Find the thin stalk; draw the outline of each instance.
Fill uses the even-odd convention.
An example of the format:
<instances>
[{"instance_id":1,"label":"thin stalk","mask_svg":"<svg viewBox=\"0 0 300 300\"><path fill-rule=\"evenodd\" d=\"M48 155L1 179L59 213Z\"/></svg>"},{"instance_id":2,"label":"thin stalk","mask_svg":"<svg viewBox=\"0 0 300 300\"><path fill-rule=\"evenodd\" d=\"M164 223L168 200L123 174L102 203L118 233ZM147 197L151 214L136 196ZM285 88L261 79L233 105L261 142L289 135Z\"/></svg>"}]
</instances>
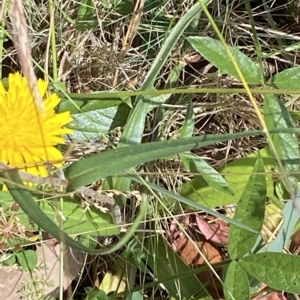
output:
<instances>
[{"instance_id":1,"label":"thin stalk","mask_svg":"<svg viewBox=\"0 0 300 300\"><path fill-rule=\"evenodd\" d=\"M50 19L50 26L51 44L52 62L52 70L53 78L54 82L57 82L58 78L57 62L56 43L55 23L54 16L55 9L55 5L54 0L49 0Z\"/></svg>"},{"instance_id":2,"label":"thin stalk","mask_svg":"<svg viewBox=\"0 0 300 300\"><path fill-rule=\"evenodd\" d=\"M0 11L0 80L2 79L3 57L3 51L5 32L5 19L4 17L6 13L7 5L8 7L8 2L5 0L4 0Z\"/></svg>"}]
</instances>

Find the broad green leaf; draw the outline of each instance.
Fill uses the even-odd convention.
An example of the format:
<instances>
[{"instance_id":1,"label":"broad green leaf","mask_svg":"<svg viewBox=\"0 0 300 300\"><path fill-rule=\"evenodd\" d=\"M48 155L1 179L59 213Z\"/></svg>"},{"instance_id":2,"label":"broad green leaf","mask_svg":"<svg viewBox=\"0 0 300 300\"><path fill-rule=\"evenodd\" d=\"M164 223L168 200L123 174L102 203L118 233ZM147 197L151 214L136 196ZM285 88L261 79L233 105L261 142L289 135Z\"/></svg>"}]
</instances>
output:
<instances>
[{"instance_id":1,"label":"broad green leaf","mask_svg":"<svg viewBox=\"0 0 300 300\"><path fill-rule=\"evenodd\" d=\"M253 171L255 162L256 162L258 156L262 158L265 166L265 170L268 174L266 175L267 185L267 196L274 196L274 189L272 177L270 174L274 165L274 161L268 148L264 148L255 153L253 153L245 157L229 163L218 171L224 178L230 189L235 194L233 195L227 194L208 185L208 183L198 178L193 179L182 186L181 195L197 203L210 207L220 207L231 204L236 204L239 200Z\"/></svg>"},{"instance_id":2,"label":"broad green leaf","mask_svg":"<svg viewBox=\"0 0 300 300\"><path fill-rule=\"evenodd\" d=\"M129 107L126 105L121 105L118 107L112 107L104 109L96 110L72 115L73 121L68 124L68 128L74 129L73 133L68 135L72 140L79 141L89 141L99 139L99 136L105 135L112 129L125 123L129 112Z\"/></svg>"},{"instance_id":3,"label":"broad green leaf","mask_svg":"<svg viewBox=\"0 0 300 300\"><path fill-rule=\"evenodd\" d=\"M121 148L130 145L139 144L142 138L143 132L144 132L145 122L146 117L148 108L148 101L144 98L139 101L134 109L131 113L127 122L122 136L118 144L117 148ZM125 192L129 190L131 182L128 178L122 177L115 177L114 175L111 179L112 184L110 185L110 189L115 189L121 192ZM125 201L125 197L121 196L115 196L116 201L118 205L122 205ZM132 170L126 170L129 172Z\"/></svg>"},{"instance_id":4,"label":"broad green leaf","mask_svg":"<svg viewBox=\"0 0 300 300\"><path fill-rule=\"evenodd\" d=\"M263 160L258 157L254 167L253 174L251 175L243 193L239 201L234 217L234 219L251 227L259 232L263 226L265 210L266 194L266 177L265 179ZM257 239L257 234L248 231L234 225L230 226L228 250L231 259L239 258L247 254L253 247Z\"/></svg>"},{"instance_id":5,"label":"broad green leaf","mask_svg":"<svg viewBox=\"0 0 300 300\"><path fill-rule=\"evenodd\" d=\"M230 75L240 80L239 76L235 67L232 61L229 57L226 49L220 41L213 39L209 37L188 37L187 39L191 44L195 50L196 50L206 59L217 67L222 72ZM262 75L259 68L257 64L253 61L246 55L236 48L235 47L227 46L231 51L233 56L239 67L245 79L248 84L260 84L262 80Z\"/></svg>"},{"instance_id":6,"label":"broad green leaf","mask_svg":"<svg viewBox=\"0 0 300 300\"><path fill-rule=\"evenodd\" d=\"M98 234L97 236L95 235L83 234L84 235L80 235L78 241L83 245L91 249L95 249L97 248L99 244L98 239Z\"/></svg>"},{"instance_id":7,"label":"broad green leaf","mask_svg":"<svg viewBox=\"0 0 300 300\"><path fill-rule=\"evenodd\" d=\"M67 233L71 235L78 235L88 233L92 234L94 233L100 236L104 236L115 235L120 232L120 228L114 225L112 216L109 212L107 213L102 212L98 209L91 207L88 209L82 207L71 198L64 198L61 214L65 220L63 223L63 230ZM58 201L54 202L55 201L40 201L39 204L40 207L51 220L55 222L57 214L57 207Z\"/></svg>"},{"instance_id":8,"label":"broad green leaf","mask_svg":"<svg viewBox=\"0 0 300 300\"><path fill-rule=\"evenodd\" d=\"M134 292L133 292L131 296L131 300L143 300L144 299L141 293L141 292L136 291Z\"/></svg>"},{"instance_id":9,"label":"broad green leaf","mask_svg":"<svg viewBox=\"0 0 300 300\"><path fill-rule=\"evenodd\" d=\"M107 151L86 157L79 161L75 162L66 169L65 174L69 182L68 190L72 191L80 187L94 182L102 178L116 174L122 171L146 162L152 161L166 156L213 144L213 143L248 136L261 134L261 131L250 131L239 133L229 134L205 135L196 137L173 140L155 142L129 146L116 149L107 150Z\"/></svg>"},{"instance_id":10,"label":"broad green leaf","mask_svg":"<svg viewBox=\"0 0 300 300\"><path fill-rule=\"evenodd\" d=\"M235 261L232 261L229 265L226 272L226 275L224 283L224 291L225 299L228 300L249 300L250 298L249 287L249 282L247 273L241 267L239 263Z\"/></svg>"},{"instance_id":11,"label":"broad green leaf","mask_svg":"<svg viewBox=\"0 0 300 300\"><path fill-rule=\"evenodd\" d=\"M58 112L62 112L69 111L72 115L91 111L105 109L118 106L119 105L124 102L119 98L95 99L85 98L84 95L86 94L81 94L82 98L71 96L74 94L68 94L68 95L72 100L72 101L64 97L64 95L61 96L62 100L60 103L58 107Z\"/></svg>"},{"instance_id":12,"label":"broad green leaf","mask_svg":"<svg viewBox=\"0 0 300 300\"><path fill-rule=\"evenodd\" d=\"M133 0L122 0L120 1L116 1L117 5L116 4L115 11L117 12L121 15L126 16L132 13L134 10L135 5Z\"/></svg>"},{"instance_id":13,"label":"broad green leaf","mask_svg":"<svg viewBox=\"0 0 300 300\"><path fill-rule=\"evenodd\" d=\"M22 251L17 253L16 255L18 262L24 270L32 270L36 267L37 263L38 260L36 251L32 250L24 250Z\"/></svg>"},{"instance_id":14,"label":"broad green leaf","mask_svg":"<svg viewBox=\"0 0 300 300\"><path fill-rule=\"evenodd\" d=\"M190 269L179 257L160 235L156 236L153 236L145 239L144 247L147 256L146 260L152 271L159 282L164 282L164 285L168 292L169 296L175 299L192 299L193 295L198 294L197 300L208 295L203 289L204 287L195 274L190 274L189 276L181 277L181 274L185 273ZM178 275L177 279L166 281L164 280L174 275Z\"/></svg>"},{"instance_id":15,"label":"broad green leaf","mask_svg":"<svg viewBox=\"0 0 300 300\"><path fill-rule=\"evenodd\" d=\"M40 227L50 234L55 238L69 246L80 251L95 255L102 255L106 254L111 253L121 248L126 243L129 241L139 226L139 224L144 218L145 213L147 209L148 203L143 199L140 206L140 210L134 221L133 225L129 228L127 232L122 239L110 248L103 249L99 250L90 249L84 246L78 242L74 240L57 226L40 208L36 202L35 202L30 193L23 184L21 179L16 169L12 169L2 173L3 178L7 179L6 184L9 191L15 200L32 221L36 222ZM19 186L15 187L15 182Z\"/></svg>"},{"instance_id":16,"label":"broad green leaf","mask_svg":"<svg viewBox=\"0 0 300 300\"><path fill-rule=\"evenodd\" d=\"M274 86L279 89L297 89L299 88L300 74L300 67L298 66L299 67L295 67L288 69L276 74L269 79L268 84L272 84Z\"/></svg>"},{"instance_id":17,"label":"broad green leaf","mask_svg":"<svg viewBox=\"0 0 300 300\"><path fill-rule=\"evenodd\" d=\"M190 172L201 175L196 175L194 180L202 182L200 181L204 180L209 187L222 193L226 193L233 197L233 193L227 183L225 179L212 167L205 161L193 154L182 153L179 155L183 163Z\"/></svg>"},{"instance_id":18,"label":"broad green leaf","mask_svg":"<svg viewBox=\"0 0 300 300\"><path fill-rule=\"evenodd\" d=\"M298 140L296 134L277 133L279 134L272 134L272 140L277 153L278 154L284 168L287 173L291 173L293 174L288 174L287 178L289 182L287 182L283 173L281 177L286 188L289 192L292 197L296 194L298 188L299 170L300 157ZM269 94L264 96L264 114L265 120L268 130L279 128L293 128L294 124L291 118L287 109L282 101L278 96ZM290 186L292 189L291 191Z\"/></svg>"},{"instance_id":19,"label":"broad green leaf","mask_svg":"<svg viewBox=\"0 0 300 300\"><path fill-rule=\"evenodd\" d=\"M274 289L279 290L283 290L290 293L300 294L300 257L296 255L292 255L281 253L268 252L266 253L260 253L247 256L240 259L239 262L243 269L255 278L264 283L268 286Z\"/></svg>"},{"instance_id":20,"label":"broad green leaf","mask_svg":"<svg viewBox=\"0 0 300 300\"><path fill-rule=\"evenodd\" d=\"M80 5L78 11L76 27L77 29L82 31L89 30L97 26L98 24L97 18L94 17L95 11L96 9L93 0L80 0Z\"/></svg>"},{"instance_id":21,"label":"broad green leaf","mask_svg":"<svg viewBox=\"0 0 300 300\"><path fill-rule=\"evenodd\" d=\"M125 126L124 133L123 133L119 143L118 148L128 145L140 144L144 130L145 124L145 119L147 114L148 104L149 100L141 99L137 104L129 116L129 117Z\"/></svg>"},{"instance_id":22,"label":"broad green leaf","mask_svg":"<svg viewBox=\"0 0 300 300\"><path fill-rule=\"evenodd\" d=\"M89 291L88 294L84 300L107 300L109 299L105 292L100 290L91 290L93 291Z\"/></svg>"},{"instance_id":23,"label":"broad green leaf","mask_svg":"<svg viewBox=\"0 0 300 300\"><path fill-rule=\"evenodd\" d=\"M116 227L113 222L113 219L110 213L104 213L94 207L87 208L83 207L80 203L69 197L64 197L64 201L61 212L65 219L63 227L66 233L71 234L95 233L99 236L116 235L120 233L120 228ZM44 200L38 199L40 207L49 218L54 221L56 220L57 208L58 200ZM29 231L34 230L38 230L38 227L30 221L28 217L20 207L17 213L18 221ZM0 206L10 210L10 208L15 201L9 192L0 192ZM16 236L12 241L14 244L19 243L19 244L28 243L28 240L24 239L22 243L20 237Z\"/></svg>"},{"instance_id":24,"label":"broad green leaf","mask_svg":"<svg viewBox=\"0 0 300 300\"><path fill-rule=\"evenodd\" d=\"M16 254L14 253L9 254L5 253L0 256L0 260L1 264L5 265L6 266L11 266L15 264L16 262Z\"/></svg>"}]
</instances>

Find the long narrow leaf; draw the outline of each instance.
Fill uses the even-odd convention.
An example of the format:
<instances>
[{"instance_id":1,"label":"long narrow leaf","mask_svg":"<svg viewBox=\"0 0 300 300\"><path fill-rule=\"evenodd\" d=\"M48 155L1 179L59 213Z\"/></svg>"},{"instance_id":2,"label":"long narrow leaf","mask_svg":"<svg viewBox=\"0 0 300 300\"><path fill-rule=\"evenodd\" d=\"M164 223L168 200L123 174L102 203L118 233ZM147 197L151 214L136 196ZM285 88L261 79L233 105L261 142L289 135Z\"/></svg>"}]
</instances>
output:
<instances>
[{"instance_id":1,"label":"long narrow leaf","mask_svg":"<svg viewBox=\"0 0 300 300\"><path fill-rule=\"evenodd\" d=\"M224 214L218 213L218 212L200 204L194 202L181 196L171 192L165 189L154 184L148 182L146 183L140 179L136 177L131 176L127 176L129 177L134 181L138 183L146 185L148 188L154 191L161 193L166 196L174 199L179 202L190 206L191 207L195 208L195 210L202 211L221 219L231 224L233 224L249 231L257 234L259 232L249 226L238 221L225 216Z\"/></svg>"},{"instance_id":2,"label":"long narrow leaf","mask_svg":"<svg viewBox=\"0 0 300 300\"><path fill-rule=\"evenodd\" d=\"M259 130L253 131L230 134L205 135L197 137L185 138L176 140L162 141L129 146L110 150L84 158L81 160L74 163L66 169L65 175L69 181L69 185L68 190L72 191L80 187L91 183L108 176L114 175L122 171L146 162L152 161L166 156L210 145L214 143L249 136L262 134L263 132Z\"/></svg>"},{"instance_id":3,"label":"long narrow leaf","mask_svg":"<svg viewBox=\"0 0 300 300\"><path fill-rule=\"evenodd\" d=\"M100 250L89 249L73 239L63 231L45 214L34 200L28 190L22 188L23 183L16 169L14 171L13 169L2 173L3 177L7 179L6 185L9 191L15 200L20 206L27 215L31 219L39 225L43 229L57 239L63 242L70 247L78 250L84 252L94 255L102 255L111 253L121 248L132 237L135 232L135 230L139 227L139 223L143 220L148 204L145 200L143 200L140 207L140 211L133 224L124 237L116 244L110 248L106 249ZM13 182L17 183L18 187L13 183Z\"/></svg>"},{"instance_id":4,"label":"long narrow leaf","mask_svg":"<svg viewBox=\"0 0 300 300\"><path fill-rule=\"evenodd\" d=\"M180 290L181 299L192 299L194 295L200 292L203 298L207 295L202 284L196 276L192 272L189 276L181 277L181 275L191 269L188 267L170 247L164 240L161 236L157 236L153 235L152 237L145 239L145 244L144 246L148 254L146 259L148 264L151 268L157 279L162 282L171 275L178 274L178 279L170 281L165 282L164 285L168 292L171 297L178 299L178 294Z\"/></svg>"}]
</instances>

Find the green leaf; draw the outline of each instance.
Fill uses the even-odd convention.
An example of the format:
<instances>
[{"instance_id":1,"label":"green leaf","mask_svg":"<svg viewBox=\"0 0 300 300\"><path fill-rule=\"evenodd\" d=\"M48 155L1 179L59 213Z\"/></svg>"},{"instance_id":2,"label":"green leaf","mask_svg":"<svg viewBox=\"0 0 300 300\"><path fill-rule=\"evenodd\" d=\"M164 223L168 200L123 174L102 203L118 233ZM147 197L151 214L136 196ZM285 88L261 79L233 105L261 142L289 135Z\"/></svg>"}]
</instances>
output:
<instances>
[{"instance_id":1,"label":"green leaf","mask_svg":"<svg viewBox=\"0 0 300 300\"><path fill-rule=\"evenodd\" d=\"M87 210L86 208L82 207L72 199L65 196L63 204L60 214L64 217L65 221L63 223L63 230L67 233L73 235L78 235L86 233L95 233L99 236L106 236L119 234L120 228L114 226L113 219L110 213L106 213L102 212L98 209L91 207ZM57 201L48 201L40 201L39 204L40 207L51 220L55 221L57 214Z\"/></svg>"},{"instance_id":2,"label":"green leaf","mask_svg":"<svg viewBox=\"0 0 300 300\"><path fill-rule=\"evenodd\" d=\"M203 286L199 279L193 274L188 275L190 276L181 277L181 274L185 273L191 269L179 258L179 256L170 247L162 237L161 234L157 236L153 236L146 239L144 246L146 250L146 254L147 256L146 260L152 271L159 282L164 282L164 285L168 292L170 297L174 297L176 299L192 299L193 295L199 293L197 299L201 299L208 294L203 290ZM177 279L165 281L165 279L169 278L174 275ZM178 291L180 291L180 298L178 298Z\"/></svg>"},{"instance_id":3,"label":"green leaf","mask_svg":"<svg viewBox=\"0 0 300 300\"><path fill-rule=\"evenodd\" d=\"M102 178L116 174L131 167L166 156L213 144L213 143L248 136L261 134L261 131L251 131L247 132L230 134L204 135L203 136L173 140L154 142L124 147L117 149L113 149L100 153L86 157L79 161L75 162L66 169L65 174L69 182L68 190L71 191L82 186L92 183Z\"/></svg>"},{"instance_id":4,"label":"green leaf","mask_svg":"<svg viewBox=\"0 0 300 300\"><path fill-rule=\"evenodd\" d=\"M189 25L194 19L194 18L198 16L199 12L202 11L202 6L198 3L196 3L183 15L171 31L165 41L151 66L151 68L148 73L145 79L141 90L146 90L153 87L153 84L155 80L164 66L167 59L174 48L177 42L182 36L183 33ZM202 3L203 6L208 5L212 0L203 0ZM138 101L141 97L137 97Z\"/></svg>"},{"instance_id":5,"label":"green leaf","mask_svg":"<svg viewBox=\"0 0 300 300\"><path fill-rule=\"evenodd\" d=\"M292 255L281 253L277 253L269 252L267 253L262 253L250 255L243 258L239 260L240 265L252 276L265 284L270 287L277 290L282 290L291 293L300 294L300 257L296 255Z\"/></svg>"},{"instance_id":6,"label":"green leaf","mask_svg":"<svg viewBox=\"0 0 300 300\"><path fill-rule=\"evenodd\" d=\"M240 227L255 233L259 233L256 230L247 225L235 220L220 213L215 210L209 208L192 201L158 186L149 182L145 183L145 182L136 177L131 176L127 176L129 177L134 181L142 185L145 185L148 189L159 192L160 193L170 198L174 199L182 204L184 204L198 211L202 211L206 212L206 213L221 219L231 224L234 224Z\"/></svg>"},{"instance_id":7,"label":"green leaf","mask_svg":"<svg viewBox=\"0 0 300 300\"><path fill-rule=\"evenodd\" d=\"M218 171L219 173L223 175L230 189L235 195L231 195L213 187L209 186L207 182L198 177L182 185L181 195L197 203L210 207L220 207L238 202L254 169L254 166L258 156L263 159L265 167L267 173L266 177L267 183L267 196L274 196L274 189L272 177L270 174L274 165L274 161L268 148L264 148L243 158L234 161L229 163Z\"/></svg>"},{"instance_id":8,"label":"green leaf","mask_svg":"<svg viewBox=\"0 0 300 300\"><path fill-rule=\"evenodd\" d=\"M284 248L288 249L290 246L291 238L294 233L296 225L299 219L299 215L298 208L300 205L300 191L298 190L297 194L296 199L289 199L286 203L281 213L283 216L283 224L275 239L268 245L259 250L259 252L263 252L267 251L272 252L282 252Z\"/></svg>"},{"instance_id":9,"label":"green leaf","mask_svg":"<svg viewBox=\"0 0 300 300\"><path fill-rule=\"evenodd\" d=\"M253 174L251 175L239 202L235 214L234 219L253 228L259 232L263 225L265 211L266 191L266 178L264 172L264 167L263 160L258 157L254 167ZM235 259L246 255L253 247L257 239L257 234L248 231L234 225L230 226L228 250L231 259Z\"/></svg>"},{"instance_id":10,"label":"green leaf","mask_svg":"<svg viewBox=\"0 0 300 300\"><path fill-rule=\"evenodd\" d=\"M37 263L38 260L36 251L30 250L24 250L22 251L17 253L16 256L18 260L18 262L24 270L32 270L36 267Z\"/></svg>"},{"instance_id":11,"label":"green leaf","mask_svg":"<svg viewBox=\"0 0 300 300\"><path fill-rule=\"evenodd\" d=\"M117 6L115 7L115 11L124 16L126 16L132 13L134 10L135 5L133 1L131 0L120 0L122 1L117 1Z\"/></svg>"},{"instance_id":12,"label":"green leaf","mask_svg":"<svg viewBox=\"0 0 300 300\"><path fill-rule=\"evenodd\" d=\"M84 96L87 94L79 94L82 96L79 98L77 93L75 98L74 94L66 94L73 100L68 100L70 99L63 96L65 95L61 95L62 100L59 105L58 107L58 111L59 113L69 111L72 115L96 110L100 110L118 106L119 105L124 102L119 98L115 98L99 99L90 98Z\"/></svg>"},{"instance_id":13,"label":"green leaf","mask_svg":"<svg viewBox=\"0 0 300 300\"><path fill-rule=\"evenodd\" d=\"M199 3L197 3L187 11L180 19L171 31L171 32L166 39L150 68L144 81L141 88L141 91L153 89L154 82L171 52L184 31L193 19L202 9ZM144 131L145 121L152 98L148 96L137 96L135 101L136 105L132 111L125 126L123 134L118 145L118 148L130 145L138 144L141 142ZM113 178L113 188L122 191L127 191L130 186L130 181L126 178ZM121 197L117 197L117 203L119 204L123 203ZM160 100L165 100L169 97L160 97ZM205 0L203 5L210 2L210 0ZM123 171L127 169L124 167ZM132 165L128 167L134 166Z\"/></svg>"},{"instance_id":14,"label":"green leaf","mask_svg":"<svg viewBox=\"0 0 300 300\"><path fill-rule=\"evenodd\" d=\"M94 17L95 11L96 9L93 0L81 0L81 1L78 12L77 18L76 29L83 31L92 29L93 28L97 26L98 24L97 18Z\"/></svg>"},{"instance_id":15,"label":"green leaf","mask_svg":"<svg viewBox=\"0 0 300 300\"><path fill-rule=\"evenodd\" d=\"M229 265L227 271L226 270L226 275L224 283L224 291L225 299L228 300L249 300L250 298L249 287L249 282L247 273L241 267L239 263L235 261L232 261Z\"/></svg>"},{"instance_id":16,"label":"green leaf","mask_svg":"<svg viewBox=\"0 0 300 300\"><path fill-rule=\"evenodd\" d=\"M133 292L131 296L131 300L143 300L144 299L141 293L141 292L136 291L134 292Z\"/></svg>"},{"instance_id":17,"label":"green leaf","mask_svg":"<svg viewBox=\"0 0 300 300\"><path fill-rule=\"evenodd\" d=\"M300 66L296 67L295 67L288 69L276 74L269 79L268 84L270 84L274 86L279 89L297 89L299 88L300 74Z\"/></svg>"},{"instance_id":18,"label":"green leaf","mask_svg":"<svg viewBox=\"0 0 300 300\"><path fill-rule=\"evenodd\" d=\"M88 294L84 300L108 300L108 297L104 291L98 290L93 290L89 292L88 293Z\"/></svg>"},{"instance_id":19,"label":"green leaf","mask_svg":"<svg viewBox=\"0 0 300 300\"><path fill-rule=\"evenodd\" d=\"M172 50L182 35L182 34L202 8L199 3L196 3L182 16L170 33L166 39L155 59L152 64L142 85L141 90L143 91L153 89L153 85L156 79L164 65ZM145 119L148 112L148 107L151 103L152 98L143 96L137 96L136 101L137 105L133 110L129 118L124 130L120 145L121 146L128 144L130 145L140 143L144 130ZM210 0L204 0L203 6L212 1ZM167 97L163 97L162 99L167 99Z\"/></svg>"},{"instance_id":20,"label":"green leaf","mask_svg":"<svg viewBox=\"0 0 300 300\"><path fill-rule=\"evenodd\" d=\"M193 110L193 105L192 101L189 101L186 115L184 123L181 130L181 134L180 137L183 138L192 137L194 130L194 118L195 118Z\"/></svg>"},{"instance_id":21,"label":"green leaf","mask_svg":"<svg viewBox=\"0 0 300 300\"><path fill-rule=\"evenodd\" d=\"M79 240L80 243L86 247L90 248L91 249L96 249L98 246L99 245L98 240L98 236L92 236L88 234L82 234L84 235L80 235Z\"/></svg>"},{"instance_id":22,"label":"green leaf","mask_svg":"<svg viewBox=\"0 0 300 300\"><path fill-rule=\"evenodd\" d=\"M9 191L15 200L20 206L27 215L31 219L39 225L43 229L50 234L55 238L69 246L80 251L95 255L102 255L106 254L111 253L121 248L124 244L128 242L139 226L139 224L144 218L145 213L147 209L147 202L143 199L140 206L140 210L133 224L121 240L111 247L112 248L98 250L90 249L86 247L74 240L57 226L40 208L36 202L35 202L30 193L23 184L21 179L16 169L11 169L8 171L2 172L2 176L6 179L6 185ZM18 183L16 188L15 183Z\"/></svg>"},{"instance_id":23,"label":"green leaf","mask_svg":"<svg viewBox=\"0 0 300 300\"><path fill-rule=\"evenodd\" d=\"M151 10L154 11L154 10L164 6L166 2L161 0L146 0L145 3L144 9L144 13L150 12Z\"/></svg>"},{"instance_id":24,"label":"green leaf","mask_svg":"<svg viewBox=\"0 0 300 300\"><path fill-rule=\"evenodd\" d=\"M88 232L95 233L99 236L117 235L121 230L113 224L113 219L110 213L104 213L94 207L87 209L70 197L64 197L63 202L64 200L60 213L64 216L65 220L63 224L63 228L66 233L79 235ZM56 220L58 200L41 200L40 197L36 197L40 207L49 218L54 221ZM18 217L19 221L26 230L38 230L37 225L32 223L22 209L23 208L18 208ZM0 206L10 210L10 208L15 201L9 192L0 192ZM20 237L15 237L12 241L14 245L17 243L22 244L29 241L23 238L23 242Z\"/></svg>"},{"instance_id":25,"label":"green leaf","mask_svg":"<svg viewBox=\"0 0 300 300\"><path fill-rule=\"evenodd\" d=\"M276 151L280 158L282 163L285 170L288 174L287 179L288 177L289 182L286 181L286 178L283 173L281 177L286 188L289 192L292 197L296 194L298 188L299 170L299 157L300 157L298 140L296 134L277 133L279 134L272 134L271 137L275 147ZM269 94L264 96L264 114L265 120L268 130L279 128L293 128L294 124L291 118L287 109L282 101L278 96ZM290 186L292 189L291 191Z\"/></svg>"},{"instance_id":26,"label":"green leaf","mask_svg":"<svg viewBox=\"0 0 300 300\"><path fill-rule=\"evenodd\" d=\"M162 104L166 102L172 95L173 94L161 94L163 95L156 96L151 97L151 101L150 99L148 107L148 112L149 112L155 108L160 106Z\"/></svg>"},{"instance_id":27,"label":"green leaf","mask_svg":"<svg viewBox=\"0 0 300 300\"><path fill-rule=\"evenodd\" d=\"M193 173L197 174L197 173L201 174L201 176L197 175L195 176L195 180L204 180L207 184L207 185L213 189L223 193L229 194L229 195L233 196L233 193L227 183L225 179L212 167L205 161L196 156L197 155L184 153L179 155L183 163L188 170Z\"/></svg>"},{"instance_id":28,"label":"green leaf","mask_svg":"<svg viewBox=\"0 0 300 300\"><path fill-rule=\"evenodd\" d=\"M11 266L15 264L16 262L16 255L15 253L11 253L9 254L5 253L0 256L0 261L2 265L3 262L3 265L7 266Z\"/></svg>"},{"instance_id":29,"label":"green leaf","mask_svg":"<svg viewBox=\"0 0 300 300\"><path fill-rule=\"evenodd\" d=\"M68 124L68 128L74 129L73 133L68 135L69 138L76 141L89 141L99 139L99 136L102 136L106 134L111 130L117 127L125 124L130 110L129 106L123 103L116 107L111 107L103 109L98 109L93 111L89 111L77 114L72 115L74 121Z\"/></svg>"},{"instance_id":30,"label":"green leaf","mask_svg":"<svg viewBox=\"0 0 300 300\"><path fill-rule=\"evenodd\" d=\"M183 153L179 154L180 158L185 166L189 171L193 173L198 173L202 175L194 177L199 179L199 177L204 179L210 187L225 193L233 194L227 184L223 177L213 168L206 162L195 155L189 152L190 153ZM190 100L188 107L185 120L181 132L181 138L187 137L191 137L193 135L194 127L194 119L193 106Z\"/></svg>"},{"instance_id":31,"label":"green leaf","mask_svg":"<svg viewBox=\"0 0 300 300\"><path fill-rule=\"evenodd\" d=\"M79 141L86 140L94 140L98 138L103 135L108 133L110 129L117 111L117 107L107 108L108 109L96 110L72 115L73 121L68 124L68 128L76 130L68 136L73 140Z\"/></svg>"},{"instance_id":32,"label":"green leaf","mask_svg":"<svg viewBox=\"0 0 300 300\"><path fill-rule=\"evenodd\" d=\"M220 41L213 39L209 37L188 37L187 39L191 44L195 50L196 50L206 59L217 67L222 72L230 75L240 80L239 76L235 67L232 61L229 57L226 49ZM260 84L262 80L262 75L259 68L257 64L236 48L234 47L228 46L245 79L248 84Z\"/></svg>"}]
</instances>

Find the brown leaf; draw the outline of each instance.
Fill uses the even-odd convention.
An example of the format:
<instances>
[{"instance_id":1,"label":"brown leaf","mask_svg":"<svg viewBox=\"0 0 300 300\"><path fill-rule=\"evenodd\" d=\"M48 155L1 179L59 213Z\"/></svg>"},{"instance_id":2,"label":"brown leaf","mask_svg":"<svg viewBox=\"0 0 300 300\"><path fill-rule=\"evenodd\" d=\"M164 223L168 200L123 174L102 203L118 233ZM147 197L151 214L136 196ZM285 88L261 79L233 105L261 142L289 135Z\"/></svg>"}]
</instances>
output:
<instances>
[{"instance_id":1,"label":"brown leaf","mask_svg":"<svg viewBox=\"0 0 300 300\"><path fill-rule=\"evenodd\" d=\"M226 245L228 244L228 240L229 228L228 224L222 220L218 219L212 220L214 221L210 223L209 224L207 219L203 219L202 217L197 214L196 217L196 222L200 231L205 237L208 240L215 243L219 246Z\"/></svg>"},{"instance_id":2,"label":"brown leaf","mask_svg":"<svg viewBox=\"0 0 300 300\"><path fill-rule=\"evenodd\" d=\"M41 279L46 277L47 283L52 282L54 286L44 286L44 294L55 298L58 296L60 281L59 283L60 278L59 249L59 244L54 247L50 247L44 244L43 247L37 246L38 264L44 263L47 267L34 270L33 277L36 280ZM20 271L17 266L9 266L7 267L1 267L0 272L0 291L1 299L12 300L17 300L21 299L21 294L17 291L21 284L32 282L32 279L29 272ZM64 260L64 290L68 287L81 269L83 265L84 257L82 253L67 248L66 254Z\"/></svg>"},{"instance_id":3,"label":"brown leaf","mask_svg":"<svg viewBox=\"0 0 300 300\"><path fill-rule=\"evenodd\" d=\"M300 246L300 229L298 229L294 234L292 237L292 239L291 244L289 249L291 253L295 254L299 254Z\"/></svg>"},{"instance_id":4,"label":"brown leaf","mask_svg":"<svg viewBox=\"0 0 300 300\"><path fill-rule=\"evenodd\" d=\"M183 233L179 231L173 222L170 227L170 231L173 239L172 247L174 251L178 252L186 264L194 268L200 267L206 264L206 259L210 264L217 263L223 261L223 254L219 247L215 246L212 242L206 240L204 236L201 235L194 232L191 235L192 239L187 237ZM206 271L198 274L197 275L199 279L205 286L208 293L215 299L219 299L223 296L222 286L218 279L217 280L211 270ZM222 276L221 274L222 270L218 270L217 272L220 277ZM188 219L186 223L191 223Z\"/></svg>"}]
</instances>

